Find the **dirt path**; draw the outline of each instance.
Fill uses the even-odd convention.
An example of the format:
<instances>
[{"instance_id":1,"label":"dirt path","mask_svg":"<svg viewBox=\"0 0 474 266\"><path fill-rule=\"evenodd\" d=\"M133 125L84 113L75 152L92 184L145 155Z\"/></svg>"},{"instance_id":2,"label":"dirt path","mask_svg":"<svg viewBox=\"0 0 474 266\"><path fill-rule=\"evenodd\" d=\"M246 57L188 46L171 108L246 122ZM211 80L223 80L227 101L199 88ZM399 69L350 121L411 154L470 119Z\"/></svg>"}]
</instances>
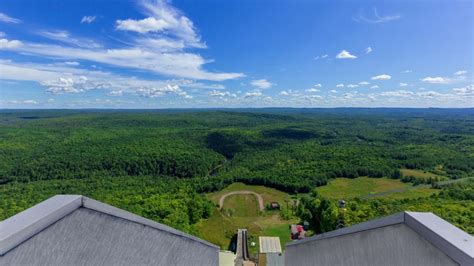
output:
<instances>
[{"instance_id":1,"label":"dirt path","mask_svg":"<svg viewBox=\"0 0 474 266\"><path fill-rule=\"evenodd\" d=\"M252 194L256 196L258 200L259 206L259 208L262 212L264 209L264 204L263 199L261 195L255 192L251 191L235 191L224 194L220 197L219 202L219 207L220 209L223 207L224 201L226 197L231 195L246 194Z\"/></svg>"}]
</instances>

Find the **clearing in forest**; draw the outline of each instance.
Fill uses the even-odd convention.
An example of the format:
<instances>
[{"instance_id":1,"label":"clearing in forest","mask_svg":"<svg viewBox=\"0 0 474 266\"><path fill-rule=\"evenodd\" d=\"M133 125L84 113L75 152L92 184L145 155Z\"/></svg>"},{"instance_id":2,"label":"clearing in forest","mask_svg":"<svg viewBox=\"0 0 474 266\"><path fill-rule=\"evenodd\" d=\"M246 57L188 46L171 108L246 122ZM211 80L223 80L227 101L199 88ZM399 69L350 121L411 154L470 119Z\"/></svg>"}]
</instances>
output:
<instances>
[{"instance_id":1,"label":"clearing in forest","mask_svg":"<svg viewBox=\"0 0 474 266\"><path fill-rule=\"evenodd\" d=\"M250 252L255 254L258 250L258 236L275 236L279 237L283 248L285 243L290 242L288 225L299 220L295 218L288 220L282 219L278 210L268 210L260 211L257 197L253 194L231 194L234 192L248 191L256 193L261 196L264 206L272 202L278 202L282 209L286 209L287 203L290 204L291 198L289 194L270 188L263 186L246 185L242 183L234 183L220 191L207 194L208 198L215 202L216 206L210 218L201 221L196 225L199 236L210 242L220 246L223 249L231 249L230 243L238 228L247 228L249 233L249 238L250 242L256 242L256 247L250 247ZM224 195L229 195L224 199L222 209L219 209L219 201Z\"/></svg>"},{"instance_id":2,"label":"clearing in forest","mask_svg":"<svg viewBox=\"0 0 474 266\"><path fill-rule=\"evenodd\" d=\"M322 196L334 199L348 199L357 197L364 198L372 196L388 198L414 198L428 196L439 191L439 190L430 188L429 186L424 186L414 187L409 183L404 183L397 179L379 178L360 177L355 179L343 178L337 178L331 181L327 185L316 188L317 190Z\"/></svg>"}]
</instances>

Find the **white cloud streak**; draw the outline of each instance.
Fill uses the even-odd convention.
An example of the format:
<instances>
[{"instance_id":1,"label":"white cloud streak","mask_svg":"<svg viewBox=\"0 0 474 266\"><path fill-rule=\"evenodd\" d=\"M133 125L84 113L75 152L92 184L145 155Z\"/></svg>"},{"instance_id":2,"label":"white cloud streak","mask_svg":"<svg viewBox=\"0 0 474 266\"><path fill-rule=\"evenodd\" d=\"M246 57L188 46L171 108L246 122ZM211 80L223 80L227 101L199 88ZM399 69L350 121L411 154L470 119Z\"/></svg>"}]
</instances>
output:
<instances>
[{"instance_id":1,"label":"white cloud streak","mask_svg":"<svg viewBox=\"0 0 474 266\"><path fill-rule=\"evenodd\" d=\"M429 76L424 78L420 81L433 84L447 84L451 82L452 81L448 78L444 77L433 77Z\"/></svg>"},{"instance_id":2,"label":"white cloud streak","mask_svg":"<svg viewBox=\"0 0 474 266\"><path fill-rule=\"evenodd\" d=\"M391 76L386 74L381 74L383 75L380 75L372 77L371 76L371 80L390 80L391 78Z\"/></svg>"},{"instance_id":3,"label":"white cloud streak","mask_svg":"<svg viewBox=\"0 0 474 266\"><path fill-rule=\"evenodd\" d=\"M267 89L272 87L273 85L272 83L265 79L259 79L257 80L253 80L249 83L254 87L256 87L260 89Z\"/></svg>"},{"instance_id":4,"label":"white cloud streak","mask_svg":"<svg viewBox=\"0 0 474 266\"><path fill-rule=\"evenodd\" d=\"M19 19L18 19L11 17L4 13L1 13L0 11L0 22L9 23L17 24L23 22Z\"/></svg>"},{"instance_id":5,"label":"white cloud streak","mask_svg":"<svg viewBox=\"0 0 474 266\"><path fill-rule=\"evenodd\" d=\"M81 20L81 24L87 23L85 24L90 24L96 20L96 16L83 16Z\"/></svg>"},{"instance_id":6,"label":"white cloud streak","mask_svg":"<svg viewBox=\"0 0 474 266\"><path fill-rule=\"evenodd\" d=\"M376 8L373 8L373 13L368 16L364 15L361 9L358 15L354 16L353 15L353 20L357 22L363 22L375 24L382 23L387 23L387 22L399 20L402 16L398 14L381 16L378 12Z\"/></svg>"}]
</instances>

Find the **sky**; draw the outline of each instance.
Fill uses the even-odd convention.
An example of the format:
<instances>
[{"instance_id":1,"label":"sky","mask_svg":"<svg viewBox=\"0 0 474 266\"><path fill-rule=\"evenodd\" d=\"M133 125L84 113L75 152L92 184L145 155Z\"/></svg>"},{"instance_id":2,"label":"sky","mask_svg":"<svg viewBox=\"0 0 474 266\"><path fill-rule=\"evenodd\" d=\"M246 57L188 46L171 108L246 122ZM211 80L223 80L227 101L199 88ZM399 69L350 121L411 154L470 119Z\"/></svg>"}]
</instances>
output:
<instances>
[{"instance_id":1,"label":"sky","mask_svg":"<svg viewBox=\"0 0 474 266\"><path fill-rule=\"evenodd\" d=\"M474 4L471 0L429 1L365 1L201 0L162 0L1 0L0 5L0 108L140 108L310 107L474 107L474 66L473 24Z\"/></svg>"}]
</instances>

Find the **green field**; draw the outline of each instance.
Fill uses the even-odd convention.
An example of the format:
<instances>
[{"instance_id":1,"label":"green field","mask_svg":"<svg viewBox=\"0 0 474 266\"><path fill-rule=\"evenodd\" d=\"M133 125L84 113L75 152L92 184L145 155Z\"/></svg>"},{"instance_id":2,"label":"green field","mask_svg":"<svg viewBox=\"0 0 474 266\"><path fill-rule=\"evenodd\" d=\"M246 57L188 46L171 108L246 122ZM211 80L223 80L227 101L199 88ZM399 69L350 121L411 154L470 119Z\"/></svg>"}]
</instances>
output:
<instances>
[{"instance_id":1,"label":"green field","mask_svg":"<svg viewBox=\"0 0 474 266\"><path fill-rule=\"evenodd\" d=\"M391 198L408 198L424 196L429 196L432 194L437 192L438 190L423 186L417 187L413 187L408 183L404 183L399 180L384 178L376 178L360 177L355 179L339 178L330 181L326 186L318 187L317 190L322 196L333 199L347 199L359 197L368 197L373 196L375 197L380 194L380 197Z\"/></svg>"},{"instance_id":2,"label":"green field","mask_svg":"<svg viewBox=\"0 0 474 266\"><path fill-rule=\"evenodd\" d=\"M224 203L225 209L223 210L227 210L230 217L255 217L259 215L259 210L257 201L255 195L246 194L244 195L231 195L227 197ZM230 214L229 212L230 210L232 210Z\"/></svg>"},{"instance_id":3,"label":"green field","mask_svg":"<svg viewBox=\"0 0 474 266\"><path fill-rule=\"evenodd\" d=\"M410 169L400 169L401 173L405 176L412 176L416 178L420 178L424 179L431 178L437 178L442 181L444 180L448 180L448 178L444 176L429 172L420 170Z\"/></svg>"},{"instance_id":4,"label":"green field","mask_svg":"<svg viewBox=\"0 0 474 266\"><path fill-rule=\"evenodd\" d=\"M247 185L243 183L238 182L232 184L217 192L213 193L208 193L206 196L217 204L218 204L219 198L223 195L229 192L246 190L255 192L261 195L263 199L265 204L272 202L279 202L282 204L291 199L289 194L278 190L263 186L255 185ZM226 201L232 196L230 196L226 200Z\"/></svg>"},{"instance_id":5,"label":"green field","mask_svg":"<svg viewBox=\"0 0 474 266\"><path fill-rule=\"evenodd\" d=\"M226 198L222 210L215 208L210 218L201 221L196 226L199 236L221 247L221 249L228 249L232 238L236 233L238 228L247 228L249 232L249 239L257 244L257 245L249 250L254 254L258 253L258 236L279 236L283 249L285 243L289 242L289 224L298 222L298 219L283 220L280 216L278 211L268 211L260 212L258 209L258 203L256 197L251 194L243 194L241 195L231 195ZM246 190L255 192L261 195L265 204L272 202L278 202L285 208L286 203L291 200L290 195L281 191L263 186L246 185L242 183L235 183L218 192L205 195L217 205L221 196L229 192Z\"/></svg>"}]
</instances>

